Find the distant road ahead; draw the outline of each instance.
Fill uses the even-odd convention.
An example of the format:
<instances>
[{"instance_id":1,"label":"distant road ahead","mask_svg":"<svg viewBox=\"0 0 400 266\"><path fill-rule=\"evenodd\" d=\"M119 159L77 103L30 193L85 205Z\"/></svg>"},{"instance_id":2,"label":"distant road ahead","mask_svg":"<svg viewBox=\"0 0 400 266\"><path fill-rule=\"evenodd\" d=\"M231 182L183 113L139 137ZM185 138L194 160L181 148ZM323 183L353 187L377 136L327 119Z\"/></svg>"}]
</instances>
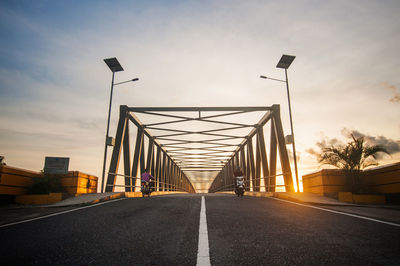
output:
<instances>
[{"instance_id":1,"label":"distant road ahead","mask_svg":"<svg viewBox=\"0 0 400 266\"><path fill-rule=\"evenodd\" d=\"M29 265L33 264L44 265L196 265L197 257L201 195L160 196L162 197L126 199L26 223L0 228L0 237L1 241L0 256L2 265ZM227 195L205 195L205 201L211 265L360 265L400 265L400 227L392 226L301 206L268 198L238 197Z\"/></svg>"}]
</instances>

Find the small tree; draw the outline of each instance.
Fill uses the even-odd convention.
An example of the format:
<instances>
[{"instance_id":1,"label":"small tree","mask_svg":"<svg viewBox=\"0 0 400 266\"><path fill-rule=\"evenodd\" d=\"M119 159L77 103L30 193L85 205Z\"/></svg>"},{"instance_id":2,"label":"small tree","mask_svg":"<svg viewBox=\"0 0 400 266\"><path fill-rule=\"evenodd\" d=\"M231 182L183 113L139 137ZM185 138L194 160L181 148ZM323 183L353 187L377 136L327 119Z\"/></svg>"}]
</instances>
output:
<instances>
[{"instance_id":1,"label":"small tree","mask_svg":"<svg viewBox=\"0 0 400 266\"><path fill-rule=\"evenodd\" d=\"M352 135L351 134L352 140L344 146L334 147L335 146L327 147L323 147L320 155L319 162L322 164L332 165L340 169L344 170L348 186L352 192L361 193L366 191L360 181L360 172L365 168L371 166L378 165L377 158L377 153L381 152L389 154L385 148L379 145L369 146L365 145L364 137L357 138Z\"/></svg>"},{"instance_id":2,"label":"small tree","mask_svg":"<svg viewBox=\"0 0 400 266\"><path fill-rule=\"evenodd\" d=\"M40 194L57 193L62 192L62 186L60 177L56 175L48 174L44 174L44 176L35 178L34 181L33 185L28 189L28 194Z\"/></svg>"}]
</instances>

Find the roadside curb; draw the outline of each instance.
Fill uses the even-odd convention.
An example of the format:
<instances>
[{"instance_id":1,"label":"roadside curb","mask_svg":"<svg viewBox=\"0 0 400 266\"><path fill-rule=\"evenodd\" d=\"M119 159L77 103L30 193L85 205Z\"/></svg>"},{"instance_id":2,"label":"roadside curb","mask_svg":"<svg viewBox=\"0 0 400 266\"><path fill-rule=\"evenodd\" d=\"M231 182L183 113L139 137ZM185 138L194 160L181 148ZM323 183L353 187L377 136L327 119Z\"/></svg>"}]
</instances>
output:
<instances>
[{"instance_id":1,"label":"roadside curb","mask_svg":"<svg viewBox=\"0 0 400 266\"><path fill-rule=\"evenodd\" d=\"M104 198L97 199L86 203L82 203L85 205L89 205L98 203L102 202L116 199L125 197L125 192L121 192L123 193L120 193L108 196ZM70 206L72 206L71 204Z\"/></svg>"},{"instance_id":2,"label":"roadside curb","mask_svg":"<svg viewBox=\"0 0 400 266\"><path fill-rule=\"evenodd\" d=\"M74 203L63 205L42 205L37 207L63 207L80 206L84 206L91 205L107 201L123 198L137 198L142 197L142 193L140 192L122 192L118 193L101 198L97 199L91 201ZM170 191L172 192L154 192L150 195L155 196L164 195L177 194L188 193L186 192Z\"/></svg>"}]
</instances>

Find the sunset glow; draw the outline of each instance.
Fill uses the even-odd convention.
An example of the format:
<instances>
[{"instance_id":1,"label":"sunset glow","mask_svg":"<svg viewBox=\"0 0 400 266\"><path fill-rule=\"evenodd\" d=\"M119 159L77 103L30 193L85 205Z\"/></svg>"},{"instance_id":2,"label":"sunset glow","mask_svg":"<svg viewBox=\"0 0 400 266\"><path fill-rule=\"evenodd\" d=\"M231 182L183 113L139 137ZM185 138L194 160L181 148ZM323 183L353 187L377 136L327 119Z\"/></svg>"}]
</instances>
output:
<instances>
[{"instance_id":1,"label":"sunset glow","mask_svg":"<svg viewBox=\"0 0 400 266\"><path fill-rule=\"evenodd\" d=\"M45 156L70 157L70 168L101 177L111 77L111 72L103 62L104 58L117 57L125 71L116 73L116 83L138 77L139 81L115 87L111 112L110 135L115 135L120 105L137 106L269 106L280 103L282 121L285 135L290 134L290 126L285 83L258 78L263 75L279 79L285 79L284 70L275 67L282 54L296 55L296 58L288 70L299 176L322 169L316 159L321 146L347 142L350 133L362 135L372 144L382 144L389 148L392 155L379 158L380 165L400 161L400 86L398 50L400 39L399 1L218 1L1 1L0 6L0 152L8 165L38 171L43 169ZM191 179L198 191L205 191L212 179L200 175ZM293 157L291 144L286 146ZM145 116L141 116L143 122L150 123ZM253 118L258 122L259 115Z\"/></svg>"}]
</instances>

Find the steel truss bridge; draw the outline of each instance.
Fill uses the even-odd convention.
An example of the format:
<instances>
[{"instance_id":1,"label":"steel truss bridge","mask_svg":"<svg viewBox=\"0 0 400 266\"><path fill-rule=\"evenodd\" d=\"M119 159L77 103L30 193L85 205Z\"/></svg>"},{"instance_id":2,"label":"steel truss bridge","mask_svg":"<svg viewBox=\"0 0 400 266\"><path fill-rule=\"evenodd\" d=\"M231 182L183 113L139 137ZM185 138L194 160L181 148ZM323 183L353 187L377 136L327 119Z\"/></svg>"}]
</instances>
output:
<instances>
[{"instance_id":1,"label":"steel truss bridge","mask_svg":"<svg viewBox=\"0 0 400 266\"><path fill-rule=\"evenodd\" d=\"M155 184L156 191L183 191L195 194L195 189L191 181L197 177L207 177L212 180L208 192L232 191L234 187L233 171L239 165L245 176L246 190L258 191L262 190L274 192L276 187L276 177L282 174L286 191L294 191L292 175L280 115L280 105L253 107L130 107L121 105L114 146L108 172L105 192L115 191L117 177L121 175L124 179L124 187L126 192L134 192L140 190L136 180L140 179L140 174L147 168L156 179ZM235 117L242 116L251 113L264 114L257 123L236 123ZM130 121L136 128L135 146L132 160L130 148ZM269 161L267 157L264 127L270 123ZM160 118L165 120L143 124L136 115ZM120 155L123 150L123 174L118 174ZM278 152L282 173L277 174L277 158Z\"/></svg>"}]
</instances>

